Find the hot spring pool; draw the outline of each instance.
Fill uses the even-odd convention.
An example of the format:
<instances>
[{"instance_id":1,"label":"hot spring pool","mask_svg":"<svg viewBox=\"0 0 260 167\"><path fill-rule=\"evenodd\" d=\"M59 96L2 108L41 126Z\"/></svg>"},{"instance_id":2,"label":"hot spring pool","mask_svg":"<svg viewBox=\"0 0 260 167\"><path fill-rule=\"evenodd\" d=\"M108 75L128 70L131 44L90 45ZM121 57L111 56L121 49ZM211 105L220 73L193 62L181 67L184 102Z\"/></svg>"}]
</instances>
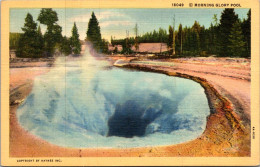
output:
<instances>
[{"instance_id":1,"label":"hot spring pool","mask_svg":"<svg viewBox=\"0 0 260 167\"><path fill-rule=\"evenodd\" d=\"M87 50L84 57L75 59L62 57L58 59L50 72L40 76L35 79L32 91L23 104L18 107L17 114L19 122L27 131L53 144L66 147L87 148L105 147L116 148L139 147L176 144L194 139L201 135L205 129L206 125L206 118L210 112L207 99L204 90L201 85L191 80L180 78L167 76L162 74L124 70L115 67L111 68L107 68L106 62L95 60Z\"/></svg>"}]
</instances>

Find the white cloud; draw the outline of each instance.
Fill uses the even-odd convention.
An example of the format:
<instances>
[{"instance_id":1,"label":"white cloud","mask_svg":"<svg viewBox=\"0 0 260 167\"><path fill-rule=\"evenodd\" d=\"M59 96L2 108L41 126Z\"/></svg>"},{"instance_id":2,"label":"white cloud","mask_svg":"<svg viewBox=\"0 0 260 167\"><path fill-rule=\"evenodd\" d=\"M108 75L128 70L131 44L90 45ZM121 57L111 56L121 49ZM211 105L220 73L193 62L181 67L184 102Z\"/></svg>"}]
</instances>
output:
<instances>
[{"instance_id":1,"label":"white cloud","mask_svg":"<svg viewBox=\"0 0 260 167\"><path fill-rule=\"evenodd\" d=\"M102 21L103 20L111 19L120 18L129 19L129 16L126 15L122 13L111 11L102 11L104 12L96 13L96 18L97 16L98 20Z\"/></svg>"},{"instance_id":2,"label":"white cloud","mask_svg":"<svg viewBox=\"0 0 260 167\"><path fill-rule=\"evenodd\" d=\"M104 28L105 27L112 26L110 25L115 26L129 26L135 24L133 22L124 20L118 20L116 21L105 21L100 23L100 27Z\"/></svg>"},{"instance_id":3,"label":"white cloud","mask_svg":"<svg viewBox=\"0 0 260 167\"><path fill-rule=\"evenodd\" d=\"M71 22L78 22L81 23L79 22L85 23L89 21L90 17L91 14L89 13L85 13L87 14L83 14L68 18L68 21Z\"/></svg>"},{"instance_id":4,"label":"white cloud","mask_svg":"<svg viewBox=\"0 0 260 167\"><path fill-rule=\"evenodd\" d=\"M106 20L113 19L111 20L116 19L125 19L127 20L132 19L130 17L122 13L111 11L104 11L100 12L96 12L95 14L100 23ZM89 20L91 16L91 12L89 12L84 14L73 16L75 17L70 17L68 20L68 21L73 22L82 22L87 23Z\"/></svg>"}]
</instances>

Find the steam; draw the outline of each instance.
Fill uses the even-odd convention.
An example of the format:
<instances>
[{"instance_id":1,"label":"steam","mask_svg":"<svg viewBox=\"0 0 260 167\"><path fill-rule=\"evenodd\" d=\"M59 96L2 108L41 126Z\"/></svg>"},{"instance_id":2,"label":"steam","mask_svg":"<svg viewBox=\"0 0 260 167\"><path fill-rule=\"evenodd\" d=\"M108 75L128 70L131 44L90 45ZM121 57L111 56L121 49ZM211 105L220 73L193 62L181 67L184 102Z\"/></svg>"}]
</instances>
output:
<instances>
[{"instance_id":1,"label":"steam","mask_svg":"<svg viewBox=\"0 0 260 167\"><path fill-rule=\"evenodd\" d=\"M58 57L53 68L49 73L40 76L35 79L33 90L24 103L18 108L17 113L20 124L27 130L33 134L56 145L71 147L141 147L145 146L174 144L187 141L195 138L201 134L205 128L206 124L206 118L209 113L209 109L206 97L203 89L198 83L185 79L170 77L160 74L132 71L126 71L121 69L115 68L108 70L109 63L105 61L96 59L97 55L91 50L91 46L88 45L85 50L84 56L80 57Z\"/></svg>"}]
</instances>

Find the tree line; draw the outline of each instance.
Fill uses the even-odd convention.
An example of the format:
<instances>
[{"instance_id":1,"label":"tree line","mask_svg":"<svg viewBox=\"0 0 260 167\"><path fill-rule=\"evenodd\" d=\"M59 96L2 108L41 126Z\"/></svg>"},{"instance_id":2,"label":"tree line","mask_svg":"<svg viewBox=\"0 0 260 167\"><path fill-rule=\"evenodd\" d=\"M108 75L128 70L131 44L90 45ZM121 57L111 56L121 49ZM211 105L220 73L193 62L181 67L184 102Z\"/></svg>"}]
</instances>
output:
<instances>
[{"instance_id":1,"label":"tree line","mask_svg":"<svg viewBox=\"0 0 260 167\"><path fill-rule=\"evenodd\" d=\"M222 11L220 19L219 21L214 14L213 21L208 29L202 26L196 20L191 27L183 27L181 23L175 31L175 27L169 26L168 33L167 30L161 28L135 37L129 37L122 39L115 39L111 36L111 45L122 45L123 48L122 53L132 53L131 46L138 48L138 43L155 43L160 42L167 43L169 55L182 56L201 56L216 55L222 57L250 57L251 53L251 10L248 11L246 19L240 20L234 10L235 9L227 8ZM29 12L25 19L24 27L22 27L23 33L10 33L10 49L16 49L16 53L18 57L48 57L54 55L55 51L59 51L66 55L72 54L79 54L81 50L81 46L77 27L75 22L73 26L71 37L62 36L62 27L57 24L58 20L58 16L56 12L50 8L45 8L41 10L37 20L42 24L47 26L46 33L42 34L40 25L37 25L32 16ZM93 11L91 17L88 23L85 40L89 41L93 44L93 48L98 52L103 53L109 53L108 46L109 42L102 38L99 23ZM136 26L136 33L137 31L137 24Z\"/></svg>"},{"instance_id":2,"label":"tree line","mask_svg":"<svg viewBox=\"0 0 260 167\"><path fill-rule=\"evenodd\" d=\"M227 8L222 11L221 15L220 20L217 19L217 15L214 15L213 20L209 28L202 27L196 20L191 27L183 27L181 23L175 31L174 27L170 25L167 33L165 29L160 28L156 31L146 33L143 35L137 37L139 43L153 43L160 42L167 43L169 49L168 53L171 55L180 56L195 56L199 55L201 56L216 55L220 57L250 57L251 53L251 10L248 11L246 19L240 20L234 10L235 9ZM112 45L123 45L123 51L129 49L134 45L135 41L135 37L133 37L122 39L113 39L111 36L111 41Z\"/></svg>"},{"instance_id":3,"label":"tree line","mask_svg":"<svg viewBox=\"0 0 260 167\"><path fill-rule=\"evenodd\" d=\"M63 53L64 55L75 54L80 54L81 50L81 42L80 44L78 29L75 22L74 23L71 32L72 33L71 37L62 36L62 27L57 24L58 20L58 15L55 11L50 8L43 8L40 12L37 19L41 24L46 25L47 29L43 35L41 29L41 28L33 18L33 16L28 12L26 16L24 26L20 29L22 29L23 33L10 33L10 40L9 38L10 49L16 50L17 57L37 58L44 57L51 57L57 52ZM104 52L105 54L108 50L108 41L101 39L100 26L93 11L91 16L86 34L87 35L86 40L87 40L93 43L93 47L99 52Z\"/></svg>"},{"instance_id":4,"label":"tree line","mask_svg":"<svg viewBox=\"0 0 260 167\"><path fill-rule=\"evenodd\" d=\"M207 29L196 21L195 22L192 27L187 27L183 28L181 24L179 26L176 32L175 41L175 51L177 55L198 55L205 56L210 54L214 54L221 57L250 57L251 53L251 10L248 11L247 15L247 19L240 20L237 14L235 14L234 9L224 9L222 13L219 22L215 14L213 18L214 22Z\"/></svg>"},{"instance_id":5,"label":"tree line","mask_svg":"<svg viewBox=\"0 0 260 167\"><path fill-rule=\"evenodd\" d=\"M79 54L81 50L81 46L79 38L78 30L75 22L72 29L72 36L69 38L65 36L62 36L62 27L57 24L58 20L58 16L56 12L50 8L43 8L40 12L37 19L41 24L46 25L47 29L45 33L42 35L41 27L34 21L33 16L28 12L26 16L24 26L20 29L22 29L23 33L10 33L10 49L15 49L17 57L37 58L44 57L49 57L54 55L55 51L58 51L66 55L72 54Z\"/></svg>"}]
</instances>

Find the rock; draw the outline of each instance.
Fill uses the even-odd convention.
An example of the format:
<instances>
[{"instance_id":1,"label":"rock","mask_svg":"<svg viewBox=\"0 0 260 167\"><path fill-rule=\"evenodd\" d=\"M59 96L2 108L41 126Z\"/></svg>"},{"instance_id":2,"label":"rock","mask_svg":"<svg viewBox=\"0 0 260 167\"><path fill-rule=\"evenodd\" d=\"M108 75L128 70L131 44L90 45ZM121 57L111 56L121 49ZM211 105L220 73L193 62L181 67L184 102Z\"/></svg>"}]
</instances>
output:
<instances>
[{"instance_id":1,"label":"rock","mask_svg":"<svg viewBox=\"0 0 260 167\"><path fill-rule=\"evenodd\" d=\"M11 105L15 105L20 104L24 102L24 99L20 99L22 100L16 100L12 102L11 101Z\"/></svg>"}]
</instances>

